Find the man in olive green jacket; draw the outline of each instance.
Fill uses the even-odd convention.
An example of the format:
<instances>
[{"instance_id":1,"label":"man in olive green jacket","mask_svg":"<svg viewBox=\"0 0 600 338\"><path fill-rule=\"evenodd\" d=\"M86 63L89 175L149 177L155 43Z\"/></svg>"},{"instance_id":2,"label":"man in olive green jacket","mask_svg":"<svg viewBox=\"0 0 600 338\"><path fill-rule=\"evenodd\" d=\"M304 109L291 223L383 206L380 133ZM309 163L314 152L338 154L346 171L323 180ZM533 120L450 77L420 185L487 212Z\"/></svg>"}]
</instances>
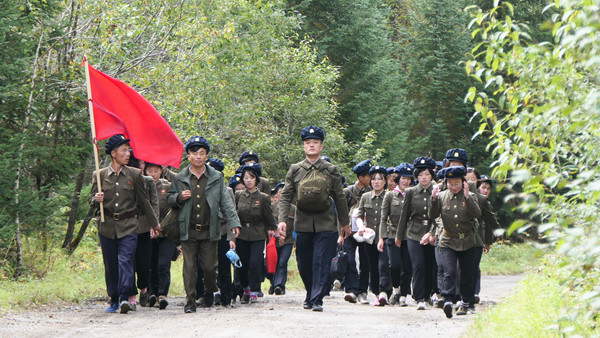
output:
<instances>
[{"instance_id":1,"label":"man in olive green jacket","mask_svg":"<svg viewBox=\"0 0 600 338\"><path fill-rule=\"evenodd\" d=\"M229 193L224 183L222 174L206 164L210 147L208 142L204 137L194 136L186 143L185 148L190 165L174 177L167 196L169 204L172 208L179 211L178 220L184 260L183 275L186 294L186 303L184 309L186 313L196 312L196 287L198 263L196 257L200 257L200 265L204 272L205 298L205 306L210 307L214 302L213 293L217 291L216 283L218 258L217 253L218 242L221 238L221 210L225 215L229 223L229 230L233 232L237 238L239 234L240 222Z\"/></svg>"}]
</instances>

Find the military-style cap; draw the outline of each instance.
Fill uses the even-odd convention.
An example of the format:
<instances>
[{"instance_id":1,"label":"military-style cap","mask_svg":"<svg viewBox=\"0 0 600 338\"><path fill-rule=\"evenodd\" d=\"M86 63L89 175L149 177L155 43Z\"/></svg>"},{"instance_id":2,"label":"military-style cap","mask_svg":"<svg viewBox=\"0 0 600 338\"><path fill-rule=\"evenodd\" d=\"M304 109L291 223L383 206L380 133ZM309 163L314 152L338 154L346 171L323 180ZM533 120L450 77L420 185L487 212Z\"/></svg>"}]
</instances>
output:
<instances>
[{"instance_id":1,"label":"military-style cap","mask_svg":"<svg viewBox=\"0 0 600 338\"><path fill-rule=\"evenodd\" d=\"M467 172L466 168L462 166L451 166L453 167L448 167L441 170L439 173L440 178L461 178L465 176Z\"/></svg>"},{"instance_id":2,"label":"military-style cap","mask_svg":"<svg viewBox=\"0 0 600 338\"><path fill-rule=\"evenodd\" d=\"M355 166L352 169L355 174L360 175L364 175L368 174L370 169L372 166L372 164L370 160L366 160L362 161Z\"/></svg>"},{"instance_id":3,"label":"military-style cap","mask_svg":"<svg viewBox=\"0 0 600 338\"><path fill-rule=\"evenodd\" d=\"M431 170L435 169L436 164L434 160L428 157L419 157L414 160L413 165L415 169L431 169Z\"/></svg>"},{"instance_id":4,"label":"military-style cap","mask_svg":"<svg viewBox=\"0 0 600 338\"><path fill-rule=\"evenodd\" d=\"M483 174L485 175L480 175L480 177L479 181L481 182L485 182L490 184L491 187L493 185L493 181L491 177L487 175Z\"/></svg>"},{"instance_id":5,"label":"military-style cap","mask_svg":"<svg viewBox=\"0 0 600 338\"><path fill-rule=\"evenodd\" d=\"M124 143L128 142L131 140L126 138L123 134L119 134L111 136L105 144L104 149L105 147L105 153L109 155L110 155L111 151L117 148Z\"/></svg>"},{"instance_id":6,"label":"military-style cap","mask_svg":"<svg viewBox=\"0 0 600 338\"><path fill-rule=\"evenodd\" d=\"M158 164L150 162L145 162L145 168L151 167L152 166L161 168L162 171L162 166Z\"/></svg>"},{"instance_id":7,"label":"military-style cap","mask_svg":"<svg viewBox=\"0 0 600 338\"><path fill-rule=\"evenodd\" d=\"M402 163L395 168L397 173L401 176L406 177L411 177L411 179L414 175L414 168L412 164L404 162L406 163Z\"/></svg>"},{"instance_id":8,"label":"military-style cap","mask_svg":"<svg viewBox=\"0 0 600 338\"><path fill-rule=\"evenodd\" d=\"M243 183L240 174L236 174L230 178L229 183L229 187L232 187L230 188L235 189L235 187L237 184L241 184Z\"/></svg>"},{"instance_id":9,"label":"military-style cap","mask_svg":"<svg viewBox=\"0 0 600 338\"><path fill-rule=\"evenodd\" d=\"M186 153L188 152L191 147L198 146L206 149L207 153L210 152L210 146L208 142L204 137L200 136L192 136L185 144L185 149Z\"/></svg>"},{"instance_id":10,"label":"military-style cap","mask_svg":"<svg viewBox=\"0 0 600 338\"><path fill-rule=\"evenodd\" d=\"M442 161L435 161L436 164L435 169L438 171L442 169L444 164L443 163Z\"/></svg>"},{"instance_id":11,"label":"military-style cap","mask_svg":"<svg viewBox=\"0 0 600 338\"><path fill-rule=\"evenodd\" d=\"M241 167L241 171L242 173L245 171L252 171L256 176L260 177L262 173L262 169L259 163L249 163L247 164L246 164Z\"/></svg>"},{"instance_id":12,"label":"military-style cap","mask_svg":"<svg viewBox=\"0 0 600 338\"><path fill-rule=\"evenodd\" d=\"M446 153L446 159L449 161L456 161L461 162L465 164L468 162L468 158L466 150L459 148L452 148L454 149L449 149Z\"/></svg>"},{"instance_id":13,"label":"military-style cap","mask_svg":"<svg viewBox=\"0 0 600 338\"><path fill-rule=\"evenodd\" d=\"M272 195L273 195L277 194L279 190L283 189L284 185L284 183L277 183L277 185L272 189L271 194Z\"/></svg>"},{"instance_id":14,"label":"military-style cap","mask_svg":"<svg viewBox=\"0 0 600 338\"><path fill-rule=\"evenodd\" d=\"M386 167L381 166L377 165L373 166L369 169L369 174L372 175L376 174L377 173L381 173L385 175L387 175L387 171Z\"/></svg>"},{"instance_id":15,"label":"military-style cap","mask_svg":"<svg viewBox=\"0 0 600 338\"><path fill-rule=\"evenodd\" d=\"M219 159L213 158L209 158L207 162L207 164L211 166L214 169L220 172L222 172L223 171L225 166L223 162Z\"/></svg>"},{"instance_id":16,"label":"military-style cap","mask_svg":"<svg viewBox=\"0 0 600 338\"><path fill-rule=\"evenodd\" d=\"M247 161L252 160L253 160L258 163L259 162L259 158L257 154L252 151L246 151L242 153L239 159L239 164L242 165Z\"/></svg>"},{"instance_id":17,"label":"military-style cap","mask_svg":"<svg viewBox=\"0 0 600 338\"><path fill-rule=\"evenodd\" d=\"M396 173L396 168L394 167L387 167L386 169L386 173L389 177L390 174Z\"/></svg>"},{"instance_id":18,"label":"military-style cap","mask_svg":"<svg viewBox=\"0 0 600 338\"><path fill-rule=\"evenodd\" d=\"M321 156L320 158L323 160L328 162L331 163L331 159L327 156Z\"/></svg>"},{"instance_id":19,"label":"military-style cap","mask_svg":"<svg viewBox=\"0 0 600 338\"><path fill-rule=\"evenodd\" d=\"M302 141L309 139L318 139L322 141L324 140L325 135L322 129L318 127L314 126L308 126L301 130L301 137Z\"/></svg>"}]
</instances>

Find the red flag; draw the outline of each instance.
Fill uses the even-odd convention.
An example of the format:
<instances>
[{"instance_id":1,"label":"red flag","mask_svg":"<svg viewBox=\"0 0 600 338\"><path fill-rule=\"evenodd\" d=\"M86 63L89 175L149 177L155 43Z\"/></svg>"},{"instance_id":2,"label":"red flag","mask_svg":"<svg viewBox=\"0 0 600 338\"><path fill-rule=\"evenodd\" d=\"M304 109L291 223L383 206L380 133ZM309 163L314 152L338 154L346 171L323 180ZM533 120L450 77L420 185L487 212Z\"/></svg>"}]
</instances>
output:
<instances>
[{"instance_id":1,"label":"red flag","mask_svg":"<svg viewBox=\"0 0 600 338\"><path fill-rule=\"evenodd\" d=\"M89 79L91 88L96 136L99 140L106 139L116 134L123 134L131 140L130 144L134 152L135 157L141 160L162 165L168 165L179 168L182 156L183 146L179 138L173 131L165 120L149 102L132 88L124 83L105 74L89 66Z\"/></svg>"}]
</instances>

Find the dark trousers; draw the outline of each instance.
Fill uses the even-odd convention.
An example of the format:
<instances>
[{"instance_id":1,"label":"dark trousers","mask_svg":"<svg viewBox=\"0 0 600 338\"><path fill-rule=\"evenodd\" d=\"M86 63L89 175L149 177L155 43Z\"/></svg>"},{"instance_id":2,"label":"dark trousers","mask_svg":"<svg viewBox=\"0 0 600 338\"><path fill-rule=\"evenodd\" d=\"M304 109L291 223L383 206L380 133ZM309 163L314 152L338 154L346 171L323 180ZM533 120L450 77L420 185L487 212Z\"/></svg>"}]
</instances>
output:
<instances>
[{"instance_id":1,"label":"dark trousers","mask_svg":"<svg viewBox=\"0 0 600 338\"><path fill-rule=\"evenodd\" d=\"M287 279L287 270L288 262L292 252L293 244L286 244L277 248L278 258L277 266L276 271L273 277L272 284L274 286L278 286L285 290L285 286Z\"/></svg>"},{"instance_id":2,"label":"dark trousers","mask_svg":"<svg viewBox=\"0 0 600 338\"><path fill-rule=\"evenodd\" d=\"M392 292L391 273L386 240L384 240L383 251L381 252L378 251L379 258L378 260L379 282L379 286L380 292L386 292L390 297Z\"/></svg>"},{"instance_id":3,"label":"dark trousers","mask_svg":"<svg viewBox=\"0 0 600 338\"><path fill-rule=\"evenodd\" d=\"M152 256L151 265L150 294L167 296L169 291L171 279L171 275L170 271L172 258L176 249L177 251L175 244L167 238L157 238L152 240Z\"/></svg>"},{"instance_id":4,"label":"dark trousers","mask_svg":"<svg viewBox=\"0 0 600 338\"><path fill-rule=\"evenodd\" d=\"M435 255L437 268L437 272L435 278L438 289L442 289L443 278L444 272L443 262L441 256L441 251L439 245L439 236L436 237L435 246ZM458 294L458 290L455 290L454 294Z\"/></svg>"},{"instance_id":5,"label":"dark trousers","mask_svg":"<svg viewBox=\"0 0 600 338\"><path fill-rule=\"evenodd\" d=\"M204 272L204 284L205 292L215 292L218 290L216 285L217 271L217 241L211 241L207 239L205 240L188 240L181 243L184 258L183 273L184 286L186 293L186 307L195 307L196 293L196 284L198 276L198 266L200 266Z\"/></svg>"},{"instance_id":6,"label":"dark trousers","mask_svg":"<svg viewBox=\"0 0 600 338\"><path fill-rule=\"evenodd\" d=\"M152 240L150 236L150 232L143 233L136 235L138 236L136 249L135 256L135 270L137 277L137 289L141 290L150 286L150 274L152 254ZM137 294L137 290L134 288L132 294Z\"/></svg>"},{"instance_id":7,"label":"dark trousers","mask_svg":"<svg viewBox=\"0 0 600 338\"><path fill-rule=\"evenodd\" d=\"M480 291L481 275L480 264L483 253L483 247L475 247L475 260L474 264L475 268L475 279L476 277L475 285L475 289L474 293L475 295L479 295Z\"/></svg>"},{"instance_id":8,"label":"dark trousers","mask_svg":"<svg viewBox=\"0 0 600 338\"><path fill-rule=\"evenodd\" d=\"M330 272L331 261L335 255L336 251L337 232L325 231L323 232L297 232L296 243L296 254L299 272L307 293L305 301L311 304L322 305L324 295L329 291L327 289Z\"/></svg>"},{"instance_id":9,"label":"dark trousers","mask_svg":"<svg viewBox=\"0 0 600 338\"><path fill-rule=\"evenodd\" d=\"M348 264L346 274L344 281L345 289L346 293L353 293L358 296L361 293L366 293L368 290L368 261L365 248L365 243L358 243L353 236L350 236L344 240L344 250L348 255ZM359 248L361 274L359 275L356 265L356 249Z\"/></svg>"},{"instance_id":10,"label":"dark trousers","mask_svg":"<svg viewBox=\"0 0 600 338\"><path fill-rule=\"evenodd\" d=\"M412 263L409 252L408 247L407 240L403 240L400 248L402 260L402 273L400 289L401 291L401 296L407 296L408 294L412 294L411 290L412 272Z\"/></svg>"},{"instance_id":11,"label":"dark trousers","mask_svg":"<svg viewBox=\"0 0 600 338\"><path fill-rule=\"evenodd\" d=\"M412 281L413 299L418 302L424 301L424 300L429 298L432 290L434 281L432 279L432 267L435 263L434 251L434 247L430 245L422 245L417 241L411 239L407 239L407 244L411 259L413 271Z\"/></svg>"},{"instance_id":12,"label":"dark trousers","mask_svg":"<svg viewBox=\"0 0 600 338\"><path fill-rule=\"evenodd\" d=\"M218 244L218 281L220 293L220 304L224 306L231 304L232 296L232 283L231 268L231 264L230 260L226 256L227 251L230 249L229 242L227 239L227 235L223 235L220 240Z\"/></svg>"},{"instance_id":13,"label":"dark trousers","mask_svg":"<svg viewBox=\"0 0 600 338\"><path fill-rule=\"evenodd\" d=\"M444 269L444 275L441 292L445 300L455 302L459 300L455 293L456 286L460 283L460 292L464 303L473 304L474 300L475 282L474 263L475 265L475 247L465 251L456 251L452 249L439 247ZM460 281L458 281L459 275L460 270Z\"/></svg>"},{"instance_id":14,"label":"dark trousers","mask_svg":"<svg viewBox=\"0 0 600 338\"><path fill-rule=\"evenodd\" d=\"M242 288L250 287L251 291L258 292L261 290L261 283L263 276L263 265L264 257L263 253L265 248L265 240L253 241L249 241L237 239L236 244L236 250L240 258L242 265L240 269L240 280Z\"/></svg>"},{"instance_id":15,"label":"dark trousers","mask_svg":"<svg viewBox=\"0 0 600 338\"><path fill-rule=\"evenodd\" d=\"M365 243L367 269L366 271L369 277L369 283L371 291L377 296L380 292L379 264L379 252L377 249L375 242L372 244ZM361 255L361 264L364 257ZM361 272L362 275L362 269Z\"/></svg>"},{"instance_id":16,"label":"dark trousers","mask_svg":"<svg viewBox=\"0 0 600 338\"><path fill-rule=\"evenodd\" d=\"M134 288L134 264L137 239L137 234L131 234L120 238L112 239L99 235L100 242L105 268L105 279L107 287L107 293L111 299L111 303L119 302L128 299L131 294L131 289Z\"/></svg>"},{"instance_id":17,"label":"dark trousers","mask_svg":"<svg viewBox=\"0 0 600 338\"><path fill-rule=\"evenodd\" d=\"M386 252L386 257L388 258L389 268L389 273L392 287L396 288L401 286L402 278L402 248L395 245L395 238L389 238L385 239L384 252Z\"/></svg>"}]
</instances>

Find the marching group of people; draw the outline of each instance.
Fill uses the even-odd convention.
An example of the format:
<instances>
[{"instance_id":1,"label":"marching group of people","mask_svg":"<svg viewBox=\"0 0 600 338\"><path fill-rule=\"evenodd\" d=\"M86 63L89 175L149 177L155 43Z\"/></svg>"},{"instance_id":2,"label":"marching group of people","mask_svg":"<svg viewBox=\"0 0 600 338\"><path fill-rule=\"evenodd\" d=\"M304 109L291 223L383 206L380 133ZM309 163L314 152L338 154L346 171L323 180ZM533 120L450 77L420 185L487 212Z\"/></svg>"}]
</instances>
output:
<instances>
[{"instance_id":1,"label":"marching group of people","mask_svg":"<svg viewBox=\"0 0 600 338\"><path fill-rule=\"evenodd\" d=\"M209 158L210 144L204 137L194 136L183 145L190 164L177 174L161 165L136 160L125 135L115 135L106 142L105 151L111 158L111 164L94 175L90 201L104 212L104 221L98 220L98 229L105 268L105 276L110 305L105 311L126 313L136 309L139 293L139 305L165 309L168 305L171 262L183 253L183 278L186 297L184 311L191 314L199 306L210 307L216 304L230 308L239 296L240 304L250 304L262 296L261 284L265 277L265 247L269 240L276 242L277 260L275 272L267 276L271 282L268 294L284 295L286 291L287 266L294 247L300 275L306 290L303 308L318 312L323 311L323 298L333 290L345 290L344 301L369 305L368 290L374 294L373 306L395 305L406 306L410 294L421 311L432 305L442 308L447 317L468 314L479 300L480 284L479 261L494 240L493 229L499 227L487 198L491 190L492 180L469 166L466 150L457 148L449 150L441 163L425 156L394 167L375 166L368 159L352 168L357 178L353 185L345 186L343 177L328 157L322 156L325 134L319 127L307 126L300 133L306 158L290 167L285 179L271 190L255 152L247 151L240 156L237 173L226 182L222 173L224 165L221 160ZM344 275L334 279L330 271L332 260L340 250L349 259ZM176 239L164 237L166 223L172 224L177 231Z\"/></svg>"}]
</instances>

